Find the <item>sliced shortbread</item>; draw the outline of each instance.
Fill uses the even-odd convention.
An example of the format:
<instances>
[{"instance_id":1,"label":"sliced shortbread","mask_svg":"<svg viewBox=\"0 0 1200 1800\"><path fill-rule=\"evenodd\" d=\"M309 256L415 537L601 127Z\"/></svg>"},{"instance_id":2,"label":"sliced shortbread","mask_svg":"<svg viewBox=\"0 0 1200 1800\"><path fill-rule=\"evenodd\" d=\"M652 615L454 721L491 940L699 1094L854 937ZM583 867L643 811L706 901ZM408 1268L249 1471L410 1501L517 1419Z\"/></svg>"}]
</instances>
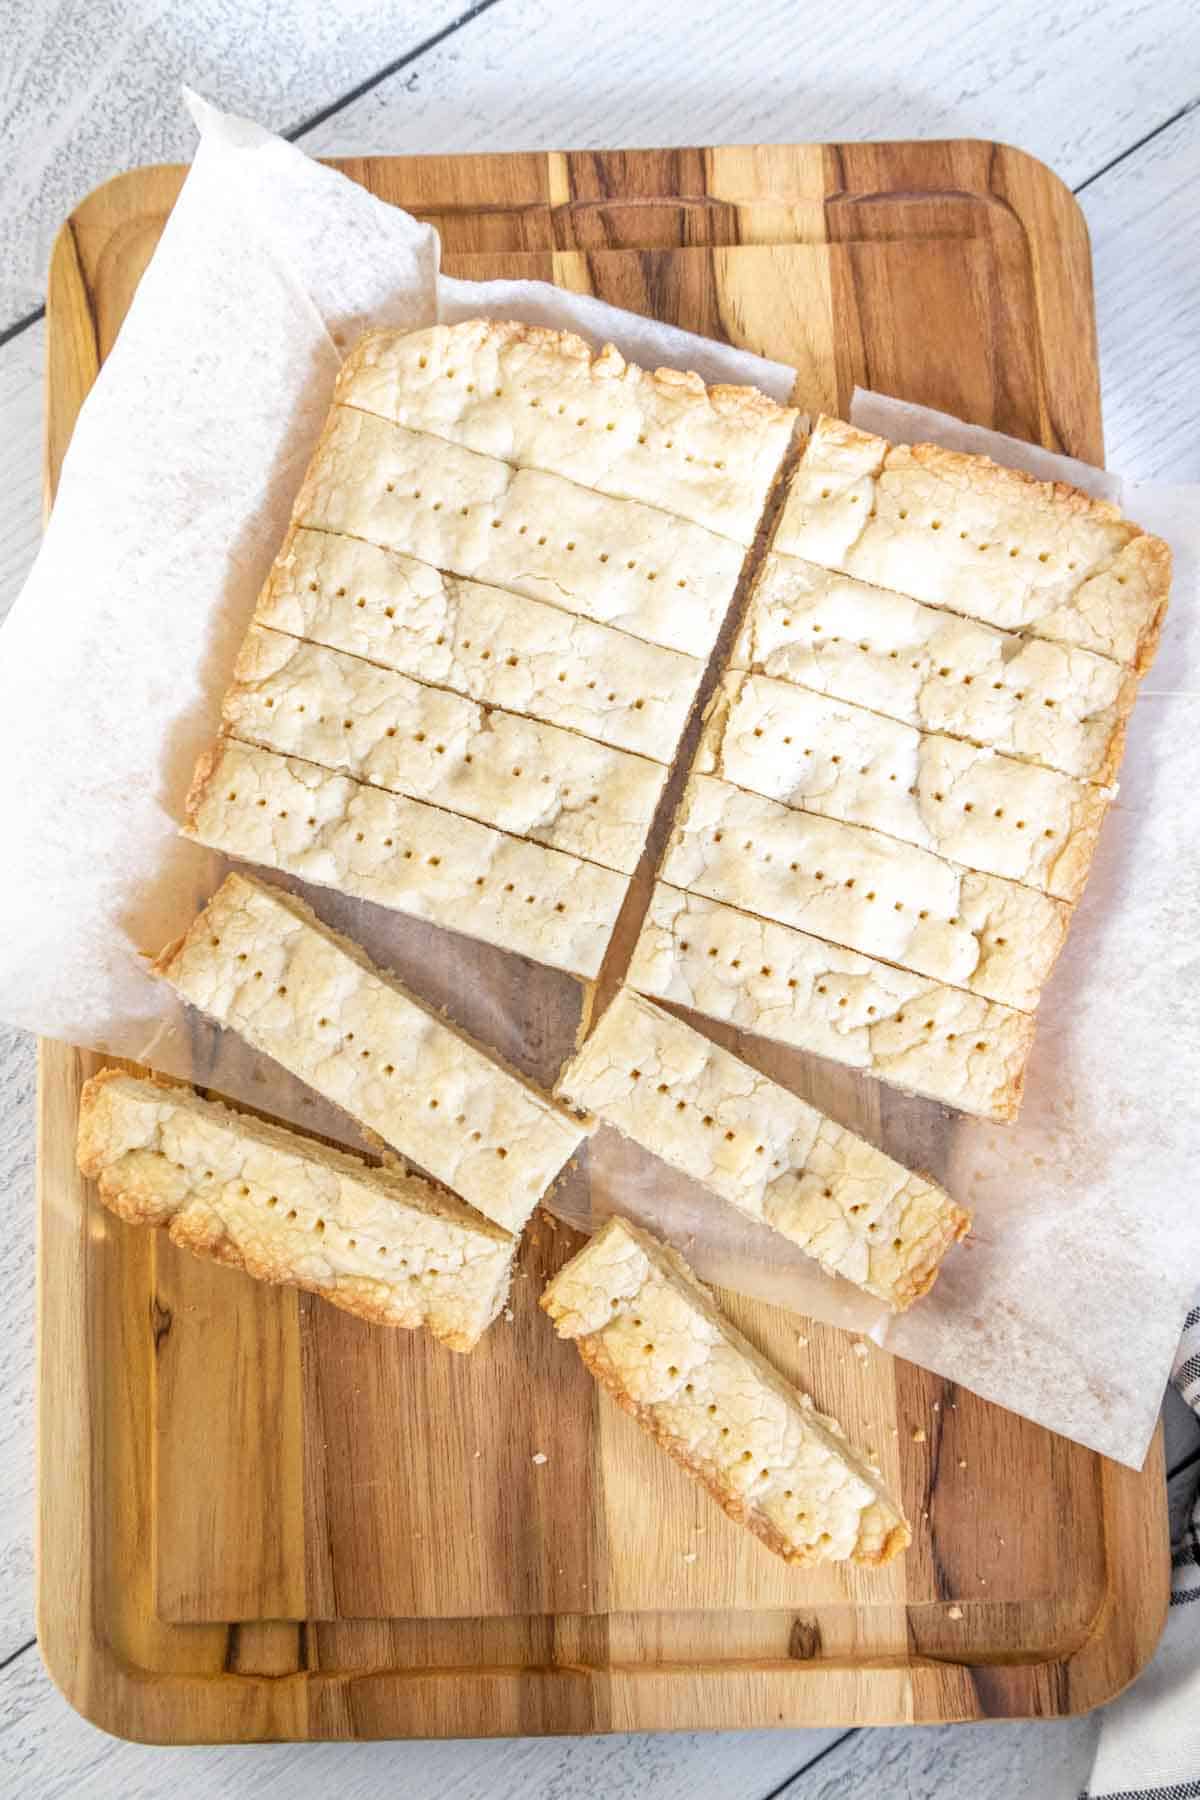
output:
<instances>
[{"instance_id":1,"label":"sliced shortbread","mask_svg":"<svg viewBox=\"0 0 1200 1800\"><path fill-rule=\"evenodd\" d=\"M474 700L566 727L616 747L670 762L705 665L698 658L658 646L526 596L445 574L408 556L338 534L298 529L290 535L274 565L257 607L258 622L368 659L409 676L468 695Z\"/></svg>"},{"instance_id":2,"label":"sliced shortbread","mask_svg":"<svg viewBox=\"0 0 1200 1800\"><path fill-rule=\"evenodd\" d=\"M334 406L292 513L294 524L348 534L389 549L403 551L448 572L499 585L691 655L708 655L732 598L744 556L740 545L647 505L608 497L554 475L526 470L345 406Z\"/></svg>"},{"instance_id":3,"label":"sliced shortbread","mask_svg":"<svg viewBox=\"0 0 1200 1800\"><path fill-rule=\"evenodd\" d=\"M902 1309L930 1289L946 1251L968 1229L968 1216L941 1188L911 1172L659 1006L624 986L558 1081L559 1096L593 1113L750 1216L772 1227L834 1273Z\"/></svg>"},{"instance_id":4,"label":"sliced shortbread","mask_svg":"<svg viewBox=\"0 0 1200 1800\"><path fill-rule=\"evenodd\" d=\"M662 880L865 953L1021 1010L1032 1011L1064 940L1071 908L1033 889L993 876L968 871L931 853L865 828L804 813L711 776L696 774L689 779L660 869Z\"/></svg>"},{"instance_id":5,"label":"sliced shortbread","mask_svg":"<svg viewBox=\"0 0 1200 1800\"><path fill-rule=\"evenodd\" d=\"M789 556L766 556L731 657L731 666L787 680L835 698L849 700L915 727L957 736L1084 780L1107 783L1120 763L1127 719L1137 692L1137 678L1128 668L1081 648L1036 637L1017 636Z\"/></svg>"},{"instance_id":6,"label":"sliced shortbread","mask_svg":"<svg viewBox=\"0 0 1200 1800\"><path fill-rule=\"evenodd\" d=\"M1065 900L1075 901L1084 887L1111 791L944 735L923 732L862 707L766 676L733 671L724 676L711 701L694 767L805 811L873 828L973 869L1023 883Z\"/></svg>"},{"instance_id":7,"label":"sliced shortbread","mask_svg":"<svg viewBox=\"0 0 1200 1800\"><path fill-rule=\"evenodd\" d=\"M804 1565L844 1561L877 1566L890 1561L910 1544L911 1532L899 1504L888 1495L877 1470L850 1446L835 1420L817 1411L809 1397L792 1387L729 1322L680 1256L646 1233L615 1217L552 1279L540 1299L562 1337L574 1339L586 1366L613 1398L711 1495L727 1514L788 1563Z\"/></svg>"},{"instance_id":8,"label":"sliced shortbread","mask_svg":"<svg viewBox=\"0 0 1200 1800\"><path fill-rule=\"evenodd\" d=\"M697 374L644 369L627 362L611 343L598 354L576 335L515 322L473 320L411 333L377 331L361 339L341 369L337 398L415 430L428 432L523 467L550 472L606 494L648 503L749 545L797 416L752 387L706 386Z\"/></svg>"},{"instance_id":9,"label":"sliced shortbread","mask_svg":"<svg viewBox=\"0 0 1200 1800\"><path fill-rule=\"evenodd\" d=\"M831 418L821 418L792 477L774 539L774 549L997 626L1087 648L1140 671L1152 661L1168 599L1171 561L1167 545L1124 518L1117 507L1060 484L1044 483L987 459L928 445L892 445Z\"/></svg>"},{"instance_id":10,"label":"sliced shortbread","mask_svg":"<svg viewBox=\"0 0 1200 1800\"><path fill-rule=\"evenodd\" d=\"M772 1040L837 1060L896 1086L973 1114L998 1120L1011 1120L1019 1108L1024 1066L1034 1035L1034 1017L703 897L657 883L625 978L637 990Z\"/></svg>"},{"instance_id":11,"label":"sliced shortbread","mask_svg":"<svg viewBox=\"0 0 1200 1800\"><path fill-rule=\"evenodd\" d=\"M258 1280L297 1286L376 1323L414 1329L424 1326L452 1349L469 1352L497 1314L508 1289L515 1240L510 1233L415 1175L370 1166L356 1158L196 1095L193 1091L107 1069L86 1082L80 1098L78 1156L81 1171L96 1182L103 1203L127 1222L165 1227L173 1242L201 1255L242 1268Z\"/></svg>"},{"instance_id":12,"label":"sliced shortbread","mask_svg":"<svg viewBox=\"0 0 1200 1800\"><path fill-rule=\"evenodd\" d=\"M229 855L273 868L477 938L588 980L596 977L628 886L627 876L416 801L381 791L308 763L223 736L198 765L187 803L185 834Z\"/></svg>"},{"instance_id":13,"label":"sliced shortbread","mask_svg":"<svg viewBox=\"0 0 1200 1800\"><path fill-rule=\"evenodd\" d=\"M588 1129L528 1082L511 1072L373 965L356 945L325 927L307 906L286 893L235 873L228 877L180 941L165 948L154 967L190 1003L276 1061L506 1229L519 1230L555 1175L578 1147Z\"/></svg>"},{"instance_id":14,"label":"sliced shortbread","mask_svg":"<svg viewBox=\"0 0 1200 1800\"><path fill-rule=\"evenodd\" d=\"M666 776L665 765L522 716L483 708L468 698L417 681L364 660L255 625L246 636L223 708L224 725L233 735L428 803L627 873L637 866Z\"/></svg>"}]
</instances>

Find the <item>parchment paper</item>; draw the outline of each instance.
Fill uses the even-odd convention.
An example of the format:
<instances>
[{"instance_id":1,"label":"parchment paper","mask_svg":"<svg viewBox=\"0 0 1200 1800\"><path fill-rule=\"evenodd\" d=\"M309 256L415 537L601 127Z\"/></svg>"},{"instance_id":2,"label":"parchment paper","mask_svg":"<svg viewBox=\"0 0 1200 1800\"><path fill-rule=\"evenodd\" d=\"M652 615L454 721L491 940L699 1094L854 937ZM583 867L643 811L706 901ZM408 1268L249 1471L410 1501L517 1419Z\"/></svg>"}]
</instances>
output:
<instances>
[{"instance_id":1,"label":"parchment paper","mask_svg":"<svg viewBox=\"0 0 1200 1800\"><path fill-rule=\"evenodd\" d=\"M462 283L439 277L437 235L265 132L191 101L202 135L195 163L120 335L77 423L41 556L0 637L0 835L8 879L0 885L0 1015L48 1035L140 1060L350 1141L348 1122L228 1038L184 1014L142 961L183 929L220 878L224 864L174 834L194 759L215 733L222 690L328 401L340 354L367 323L411 326L486 313L568 325L643 362L671 364L789 396L792 371L536 283ZM1200 1255L1200 1225L1187 1153L1197 1147L1196 874L1189 814L1199 786L1195 492L1131 489L1127 510L1174 542L1176 590L1163 648L1135 713L1120 797L1102 836L1096 870L1044 1006L1020 1124L983 1126L884 1091L881 1143L899 1159L929 1168L977 1212L973 1243L952 1255L933 1295L899 1321L606 1131L590 1147L592 1198L668 1228L705 1276L874 1335L890 1347L1054 1429L1134 1465L1142 1460ZM534 1076L549 1082L569 1044L522 1028L578 1000L570 979L380 909L305 889L320 914ZM931 418L871 397L854 416L894 437L935 435ZM574 1175L555 1190L555 1209L578 1218L583 1182ZM1030 449L989 440L990 453L1011 461Z\"/></svg>"}]
</instances>

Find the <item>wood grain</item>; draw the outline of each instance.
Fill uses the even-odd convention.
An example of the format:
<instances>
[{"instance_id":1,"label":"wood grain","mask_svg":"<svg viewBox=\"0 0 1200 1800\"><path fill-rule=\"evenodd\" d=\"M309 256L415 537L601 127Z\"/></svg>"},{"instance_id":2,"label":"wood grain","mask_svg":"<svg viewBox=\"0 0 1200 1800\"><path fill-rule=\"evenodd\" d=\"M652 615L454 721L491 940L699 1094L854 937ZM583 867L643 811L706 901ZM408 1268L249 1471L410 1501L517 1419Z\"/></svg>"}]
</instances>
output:
<instances>
[{"instance_id":1,"label":"wood grain","mask_svg":"<svg viewBox=\"0 0 1200 1800\"><path fill-rule=\"evenodd\" d=\"M1098 1703L1130 1677L1151 1649L1165 1605L1164 1509L1155 1460L1137 1477L876 1353L855 1357L842 1337L787 1315L731 1298L739 1323L894 1468L919 1531L914 1553L898 1570L796 1577L713 1512L590 1391L562 1404L567 1368L516 1305L508 1337L496 1336L494 1381L445 1371L432 1353L306 1302L271 1314L238 1276L202 1274L104 1217L70 1168L75 1098L88 1058L48 1045L43 1058L41 1351L43 1388L41 1621L46 1659L77 1706L112 1728L150 1737L445 1735L993 1716L1066 1711ZM459 268L549 273L619 302L792 359L826 405L866 379L1083 455L1098 454L1099 426L1083 227L1051 179L1018 154L979 145L949 145L351 162L349 174L437 219ZM178 188L178 171L122 177L82 204L56 254L52 281L50 475ZM433 1467L463 1484L473 1547L457 1555L438 1518ZM570 1247L547 1228L526 1249L526 1284ZM297 1479L292 1405L303 1413L302 1530L295 1531ZM272 1498L287 1516L267 1558L262 1513ZM840 1116L871 1127L859 1092L842 1088ZM199 1481L221 1484L220 1506L196 1521ZM212 1356L206 1348L242 1321L237 1356ZM492 1467L463 1473L477 1427ZM829 1074L796 1065L796 1083L817 1091ZM519 1457L545 1447L552 1461L522 1470ZM185 1330L192 1305L211 1328ZM694 1565L679 1544L703 1543Z\"/></svg>"}]
</instances>

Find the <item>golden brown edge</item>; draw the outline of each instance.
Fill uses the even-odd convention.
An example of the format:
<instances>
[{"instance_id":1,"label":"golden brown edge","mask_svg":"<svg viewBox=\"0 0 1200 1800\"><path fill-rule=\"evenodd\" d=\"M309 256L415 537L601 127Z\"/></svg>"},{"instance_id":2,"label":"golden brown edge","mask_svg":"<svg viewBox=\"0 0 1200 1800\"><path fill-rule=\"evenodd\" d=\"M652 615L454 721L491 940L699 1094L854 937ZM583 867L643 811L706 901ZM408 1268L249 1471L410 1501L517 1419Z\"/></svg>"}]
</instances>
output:
<instances>
[{"instance_id":1,"label":"golden brown edge","mask_svg":"<svg viewBox=\"0 0 1200 1800\"><path fill-rule=\"evenodd\" d=\"M573 1340L589 1371L618 1404L682 1467L700 1483L729 1517L749 1530L784 1561L797 1566L812 1566L829 1560L809 1551L795 1549L751 1504L730 1493L704 1462L684 1454L646 1406L629 1396L603 1350L600 1332L576 1335ZM799 1407L802 1395L724 1314L710 1288L698 1278L678 1249L615 1214L600 1230L620 1229L640 1247L650 1264L685 1287L732 1346L790 1406ZM877 1555L851 1554L849 1561L880 1567L902 1552L912 1541L911 1529L899 1504L888 1494L879 1477L852 1446L839 1425L816 1414L837 1441L838 1451L898 1518ZM560 1269L543 1290L538 1303L556 1323L554 1288L564 1271Z\"/></svg>"},{"instance_id":2,"label":"golden brown edge","mask_svg":"<svg viewBox=\"0 0 1200 1800\"><path fill-rule=\"evenodd\" d=\"M710 1470L708 1465L684 1452L648 1408L629 1395L610 1365L597 1333L574 1340L582 1361L599 1384L679 1466L697 1481L732 1521L748 1530L771 1551L791 1566L812 1567L828 1561L811 1550L793 1548L764 1515L734 1494ZM861 1565L882 1566L903 1552L911 1542L911 1528L903 1520L891 1528L878 1554L865 1555L856 1550L847 1560Z\"/></svg>"},{"instance_id":3,"label":"golden brown edge","mask_svg":"<svg viewBox=\"0 0 1200 1800\"><path fill-rule=\"evenodd\" d=\"M940 1232L930 1234L929 1248L926 1257L909 1275L909 1279L895 1290L896 1298L893 1310L900 1313L928 1293L937 1281L944 1259L954 1244L962 1240L970 1233L973 1216L964 1208L925 1171L913 1171L915 1178L926 1182L944 1197L945 1203L939 1212Z\"/></svg>"},{"instance_id":4,"label":"golden brown edge","mask_svg":"<svg viewBox=\"0 0 1200 1800\"><path fill-rule=\"evenodd\" d=\"M406 1324L370 1298L336 1286L326 1286L296 1273L291 1263L249 1253L238 1247L223 1229L210 1230L177 1214L155 1221L129 1199L115 1172L100 1162L101 1148L95 1132L97 1095L110 1081L141 1078L167 1091L201 1099L188 1084L168 1080L150 1071L145 1077L131 1077L122 1069L103 1069L84 1083L80 1094L78 1114L77 1163L81 1174L95 1184L99 1197L107 1209L128 1225L164 1229L171 1242L199 1257L243 1271L254 1280L311 1293L371 1323L399 1329L423 1329L455 1351L467 1353L475 1347L502 1306L505 1292L499 1288L495 1312L477 1334L448 1330L425 1318ZM272 1128L289 1138L295 1137L295 1154L308 1150L325 1151L329 1149L277 1125ZM361 1166L363 1173L383 1173L347 1153L335 1153ZM236 1120L243 1116L221 1102L221 1110ZM247 1114L256 1126L265 1123ZM483 1227L492 1223L480 1216Z\"/></svg>"},{"instance_id":5,"label":"golden brown edge","mask_svg":"<svg viewBox=\"0 0 1200 1800\"><path fill-rule=\"evenodd\" d=\"M343 405L342 392L351 385L375 345L403 338L431 337L435 333L458 334L479 348L491 341L503 348L519 343L529 343L548 350L565 362L584 367L589 381L597 380L597 365L619 360L620 369L636 368L641 376L676 399L689 394L697 405L706 404L724 416L750 428L769 421L794 423L799 414L797 408L781 404L751 384L706 383L698 373L665 367L652 368L627 360L615 345L608 341L597 352L577 333L513 320L467 319L451 325L437 325L412 332L388 327L368 331L358 338L343 363L335 385L335 403Z\"/></svg>"},{"instance_id":6,"label":"golden brown edge","mask_svg":"<svg viewBox=\"0 0 1200 1800\"><path fill-rule=\"evenodd\" d=\"M1140 677L1150 668L1156 654L1169 600L1173 556L1167 543L1129 520L1114 502L1102 500L1068 483L1048 481L980 454L951 450L933 443L897 444L873 434L863 432L830 415L822 415L813 427L810 444L822 437L841 446L873 444L884 446L879 472L912 464L935 473L956 477L968 469L981 472L992 489L1009 497L1042 506L1047 510L1127 527L1128 535L1123 551L1148 562L1147 586L1156 604L1139 632L1132 663L1128 665ZM1097 578L1107 571L1097 570Z\"/></svg>"}]
</instances>

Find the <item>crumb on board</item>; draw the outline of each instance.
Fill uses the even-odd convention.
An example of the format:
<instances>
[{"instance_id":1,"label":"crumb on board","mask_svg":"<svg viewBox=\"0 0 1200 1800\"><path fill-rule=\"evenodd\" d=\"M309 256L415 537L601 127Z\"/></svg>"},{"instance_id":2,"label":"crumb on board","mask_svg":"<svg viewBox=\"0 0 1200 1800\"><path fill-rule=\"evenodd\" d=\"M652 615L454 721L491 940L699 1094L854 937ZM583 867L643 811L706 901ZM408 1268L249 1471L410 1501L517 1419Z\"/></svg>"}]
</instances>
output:
<instances>
[{"instance_id":1,"label":"crumb on board","mask_svg":"<svg viewBox=\"0 0 1200 1800\"><path fill-rule=\"evenodd\" d=\"M958 1467L964 1471L968 1465L965 1458L960 1457L958 1460Z\"/></svg>"},{"instance_id":2,"label":"crumb on board","mask_svg":"<svg viewBox=\"0 0 1200 1800\"><path fill-rule=\"evenodd\" d=\"M924 1443L927 1439L927 1434L924 1428L917 1426L912 1431L911 1435L913 1443Z\"/></svg>"},{"instance_id":3,"label":"crumb on board","mask_svg":"<svg viewBox=\"0 0 1200 1800\"><path fill-rule=\"evenodd\" d=\"M952 1620L961 1620L964 1615L961 1607L956 1604L948 1607L947 1617Z\"/></svg>"},{"instance_id":4,"label":"crumb on board","mask_svg":"<svg viewBox=\"0 0 1200 1800\"><path fill-rule=\"evenodd\" d=\"M689 1564L696 1562L697 1558L697 1552L692 1551L684 1553L682 1559L684 1563Z\"/></svg>"},{"instance_id":5,"label":"crumb on board","mask_svg":"<svg viewBox=\"0 0 1200 1800\"><path fill-rule=\"evenodd\" d=\"M797 1333L796 1341L798 1349L804 1349L808 1347L809 1341L808 1337L802 1333Z\"/></svg>"},{"instance_id":6,"label":"crumb on board","mask_svg":"<svg viewBox=\"0 0 1200 1800\"><path fill-rule=\"evenodd\" d=\"M861 1339L856 1339L852 1347L853 1353L861 1360L866 1360L869 1354L867 1345L865 1341Z\"/></svg>"},{"instance_id":7,"label":"crumb on board","mask_svg":"<svg viewBox=\"0 0 1200 1800\"><path fill-rule=\"evenodd\" d=\"M532 1462L536 1465L544 1465L548 1460L546 1453L540 1451L532 1455Z\"/></svg>"}]
</instances>

